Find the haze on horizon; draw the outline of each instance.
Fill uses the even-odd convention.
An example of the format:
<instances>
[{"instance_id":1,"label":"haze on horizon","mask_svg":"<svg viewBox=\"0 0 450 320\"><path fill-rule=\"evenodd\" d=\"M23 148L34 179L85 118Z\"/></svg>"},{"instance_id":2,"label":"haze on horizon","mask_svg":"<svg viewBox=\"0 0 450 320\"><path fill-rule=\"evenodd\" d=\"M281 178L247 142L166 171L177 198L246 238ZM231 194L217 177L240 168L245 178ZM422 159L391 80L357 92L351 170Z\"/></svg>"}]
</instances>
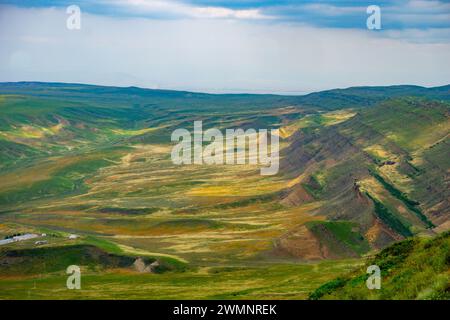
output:
<instances>
[{"instance_id":1,"label":"haze on horizon","mask_svg":"<svg viewBox=\"0 0 450 320\"><path fill-rule=\"evenodd\" d=\"M430 87L448 84L450 72L450 4L443 1L429 0L378 1L382 11L382 31L371 31L366 28L367 6L373 4L369 1L295 1L289 0L256 2L248 0L231 1L211 0L171 1L156 0L75 1L30 1L0 0L0 81L38 81L82 83L223 93L228 92L299 94L328 89L354 86L410 84ZM82 10L80 30L68 30L66 7L73 4L78 5Z\"/></svg>"}]
</instances>

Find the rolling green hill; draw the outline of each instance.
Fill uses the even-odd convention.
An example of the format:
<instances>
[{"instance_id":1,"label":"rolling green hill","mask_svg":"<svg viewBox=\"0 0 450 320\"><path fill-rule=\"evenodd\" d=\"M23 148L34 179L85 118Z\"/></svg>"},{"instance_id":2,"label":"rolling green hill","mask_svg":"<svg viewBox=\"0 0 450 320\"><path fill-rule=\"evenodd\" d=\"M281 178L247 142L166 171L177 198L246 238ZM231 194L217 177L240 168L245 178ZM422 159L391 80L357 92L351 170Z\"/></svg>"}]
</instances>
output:
<instances>
[{"instance_id":1,"label":"rolling green hill","mask_svg":"<svg viewBox=\"0 0 450 320\"><path fill-rule=\"evenodd\" d=\"M63 267L67 263L84 265L98 293L86 292L90 298L123 297L122 289L139 298L302 298L322 284L360 265L364 256L373 254L397 241L441 234L450 227L449 178L450 87L426 88L414 86L366 87L330 90L301 96L253 95L242 94L224 95L58 83L21 82L0 84L0 239L20 233L49 234L40 245L31 240L0 245L0 298L18 297L39 279L43 294L34 293L37 298L51 297L65 285ZM257 165L201 165L179 166L171 162L171 133L178 128L192 129L194 120L203 120L204 128L279 128L281 139L280 173L274 176L261 176ZM165 262L169 273L146 275L138 272L129 264L140 257ZM188 288L198 282L207 289L201 296ZM117 290L108 292L108 281L117 284ZM238 291L234 279L240 279L245 285ZM133 283L138 283L147 289L140 293ZM79 235L76 241L68 239L69 234ZM72 293L60 297L74 298Z\"/></svg>"}]
</instances>

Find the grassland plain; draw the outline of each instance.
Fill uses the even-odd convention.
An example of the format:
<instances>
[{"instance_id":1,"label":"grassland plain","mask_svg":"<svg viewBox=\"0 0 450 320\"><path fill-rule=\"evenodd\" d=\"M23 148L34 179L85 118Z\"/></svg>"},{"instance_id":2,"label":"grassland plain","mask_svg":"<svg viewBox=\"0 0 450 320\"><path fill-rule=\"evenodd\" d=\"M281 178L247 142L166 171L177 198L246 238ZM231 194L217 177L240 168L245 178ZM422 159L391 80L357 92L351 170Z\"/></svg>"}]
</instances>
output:
<instances>
[{"instance_id":1,"label":"grassland plain","mask_svg":"<svg viewBox=\"0 0 450 320\"><path fill-rule=\"evenodd\" d=\"M173 298L302 299L324 282L346 273L363 263L362 256L405 237L435 234L448 228L448 175L449 91L447 87L426 89L421 87L355 88L295 97L244 95L213 95L132 88L116 88L66 84L12 83L0 85L0 238L20 233L46 234L45 243L37 246L33 239L0 246L0 298L68 298L134 298L168 299ZM272 177L261 177L257 166L245 165L234 166L174 165L170 159L172 129L183 127L192 130L193 120L202 120L207 127L228 128L280 128L282 155L280 174ZM83 290L76 292L65 289L64 266L78 263L83 269ZM147 274L134 271L133 262L139 257L160 263L161 272ZM68 239L69 233L78 235L78 239Z\"/></svg>"}]
</instances>

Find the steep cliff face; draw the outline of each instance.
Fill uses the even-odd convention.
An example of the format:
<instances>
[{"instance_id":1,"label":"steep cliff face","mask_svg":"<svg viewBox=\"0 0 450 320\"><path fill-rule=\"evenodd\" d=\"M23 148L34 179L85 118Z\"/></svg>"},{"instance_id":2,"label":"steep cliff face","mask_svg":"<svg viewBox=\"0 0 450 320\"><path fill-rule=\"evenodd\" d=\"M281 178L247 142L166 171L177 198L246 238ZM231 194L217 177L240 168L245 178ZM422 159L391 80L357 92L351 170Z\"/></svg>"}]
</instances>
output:
<instances>
[{"instance_id":1,"label":"steep cliff face","mask_svg":"<svg viewBox=\"0 0 450 320\"><path fill-rule=\"evenodd\" d=\"M361 111L346 121L333 125L302 128L290 137L292 144L284 151L281 167L283 173L297 182L283 193L281 203L292 206L297 206L310 201L320 201L321 205L315 213L334 221L349 221L357 223L362 233L373 248L383 247L393 241L417 234L446 230L450 214L449 167L450 169L449 144L450 121L449 116L450 104L413 98L405 98L386 101L375 107Z\"/></svg>"}]
</instances>

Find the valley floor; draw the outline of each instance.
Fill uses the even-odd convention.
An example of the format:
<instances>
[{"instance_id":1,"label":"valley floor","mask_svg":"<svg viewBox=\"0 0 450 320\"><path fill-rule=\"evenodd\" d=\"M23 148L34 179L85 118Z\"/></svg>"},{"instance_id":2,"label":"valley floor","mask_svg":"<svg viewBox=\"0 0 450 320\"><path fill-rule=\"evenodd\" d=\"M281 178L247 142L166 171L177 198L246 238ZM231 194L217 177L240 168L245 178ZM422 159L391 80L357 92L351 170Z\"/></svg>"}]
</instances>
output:
<instances>
[{"instance_id":1,"label":"valley floor","mask_svg":"<svg viewBox=\"0 0 450 320\"><path fill-rule=\"evenodd\" d=\"M147 92L120 90L121 94L104 95L88 88L76 87L62 93L45 89L30 95L19 84L17 94L0 94L0 299L304 299L323 284L363 264L364 257L400 240L416 236L425 237L434 236L448 229L450 212L448 187L449 103L408 98L387 100L377 106L355 109L353 103L338 110L276 102L282 98L272 97L262 107L259 100L232 96L226 102L214 96L186 103L190 98L180 93L180 100L151 98ZM257 165L175 165L171 160L171 131L180 128L189 128L199 118L211 128L280 128L280 173L274 176L261 176ZM71 265L79 265L82 270L82 290L67 290L65 269ZM155 273L142 272L135 265L139 258L160 265ZM30 234L39 236L21 241L10 241Z\"/></svg>"}]
</instances>

